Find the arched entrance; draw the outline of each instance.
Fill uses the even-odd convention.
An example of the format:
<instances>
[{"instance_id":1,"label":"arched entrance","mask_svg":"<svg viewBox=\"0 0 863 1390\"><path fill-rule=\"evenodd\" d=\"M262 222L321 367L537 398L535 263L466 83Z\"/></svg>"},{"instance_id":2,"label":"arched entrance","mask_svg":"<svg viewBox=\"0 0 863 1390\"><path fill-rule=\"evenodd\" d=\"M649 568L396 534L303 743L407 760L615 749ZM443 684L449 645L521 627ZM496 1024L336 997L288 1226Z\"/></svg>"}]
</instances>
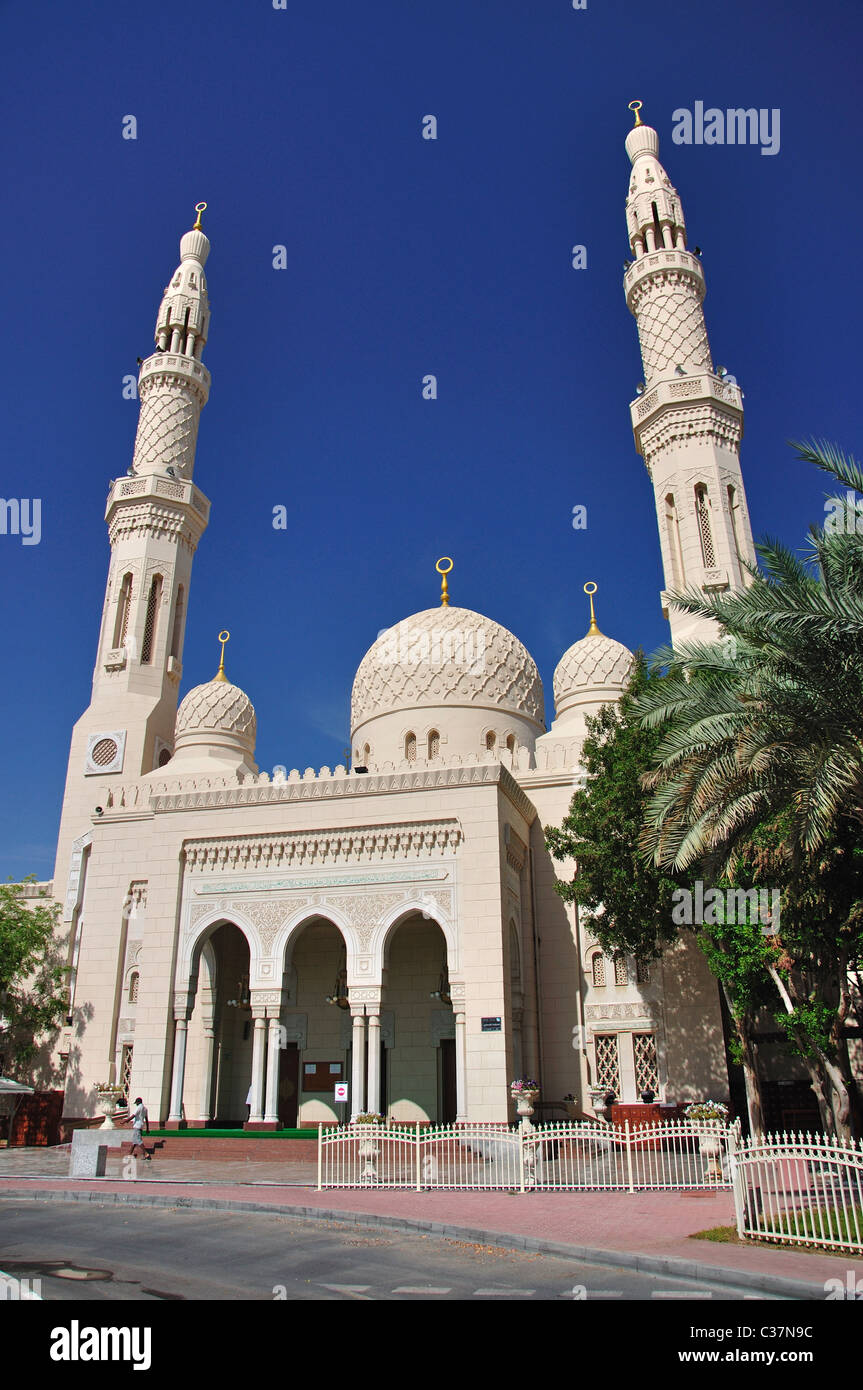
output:
<instances>
[{"instance_id":1,"label":"arched entrance","mask_svg":"<svg viewBox=\"0 0 863 1390\"><path fill-rule=\"evenodd\" d=\"M389 1016L391 1020L391 1045L387 1054L387 1093L381 1106L392 1118L407 1121L453 1123L457 1114L455 1021L449 987L446 940L438 923L418 912L404 918L392 928L387 940L381 1018L384 1029Z\"/></svg>"}]
</instances>

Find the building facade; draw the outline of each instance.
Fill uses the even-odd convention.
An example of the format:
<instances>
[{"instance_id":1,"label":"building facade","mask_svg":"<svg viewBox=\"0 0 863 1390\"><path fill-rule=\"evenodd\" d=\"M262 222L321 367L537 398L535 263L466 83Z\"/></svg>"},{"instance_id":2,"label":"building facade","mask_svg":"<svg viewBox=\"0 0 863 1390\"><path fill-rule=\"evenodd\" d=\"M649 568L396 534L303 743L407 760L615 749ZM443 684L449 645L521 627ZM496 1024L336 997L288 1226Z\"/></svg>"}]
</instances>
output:
<instances>
[{"instance_id":1,"label":"building facade","mask_svg":"<svg viewBox=\"0 0 863 1390\"><path fill-rule=\"evenodd\" d=\"M544 826L561 824L579 779L586 717L621 696L633 654L600 630L591 606L589 631L563 654L554 675L555 717L546 729L544 692L535 663L519 639L497 622L451 602L444 559L440 601L381 634L360 663L352 691L351 767L259 771L255 758L256 718L251 700L226 674L225 640L218 672L178 701L192 564L211 504L193 480L198 419L211 385L203 359L210 319L205 268L210 247L199 214L158 312L154 353L140 366L140 418L132 466L111 488L106 512L111 554L91 701L73 732L54 879L73 969L69 1022L58 1046L66 1065L65 1116L72 1121L96 1113L95 1083L115 1080L169 1125L305 1126L375 1110L401 1120L505 1122L512 1114L508 1083L521 1074L539 1079L547 1117L561 1116L566 1095L587 1112L599 1092L635 1102L644 1090L675 1101L729 1093L719 993L697 948L683 944L648 963L604 954L554 887L575 865L554 865L544 847ZM705 590L741 587L754 554L739 461L742 412L740 389L711 363L702 309L704 279L699 258L688 250L681 203L658 159L658 137L637 113L626 144L632 167L626 218L634 261L625 278L626 302L636 318L644 363L644 390L631 405L636 444L653 480L667 590L695 583ZM710 635L669 612L674 640ZM335 1086L347 1082L348 1104L336 1100Z\"/></svg>"}]
</instances>

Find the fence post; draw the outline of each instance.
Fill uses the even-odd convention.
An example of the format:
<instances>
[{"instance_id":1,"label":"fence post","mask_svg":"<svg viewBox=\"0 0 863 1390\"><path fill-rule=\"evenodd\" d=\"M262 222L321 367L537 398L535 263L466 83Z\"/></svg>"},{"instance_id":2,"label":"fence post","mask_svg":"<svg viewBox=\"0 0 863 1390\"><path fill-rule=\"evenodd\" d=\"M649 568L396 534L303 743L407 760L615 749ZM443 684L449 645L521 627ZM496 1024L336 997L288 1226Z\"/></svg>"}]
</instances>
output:
<instances>
[{"instance_id":1,"label":"fence post","mask_svg":"<svg viewBox=\"0 0 863 1390\"><path fill-rule=\"evenodd\" d=\"M317 1190L322 1191L322 1131L323 1125L321 1120L318 1124L318 1154Z\"/></svg>"},{"instance_id":2,"label":"fence post","mask_svg":"<svg viewBox=\"0 0 863 1390\"><path fill-rule=\"evenodd\" d=\"M524 1132L520 1120L518 1130L519 1174L520 1189L521 1194L525 1192L524 1170L525 1163L524 1142Z\"/></svg>"},{"instance_id":3,"label":"fence post","mask_svg":"<svg viewBox=\"0 0 863 1390\"><path fill-rule=\"evenodd\" d=\"M625 1122L625 1131L627 1171L629 1190L630 1194L634 1193L634 1188L632 1166L632 1159L630 1139L630 1124L628 1118Z\"/></svg>"},{"instance_id":4,"label":"fence post","mask_svg":"<svg viewBox=\"0 0 863 1390\"><path fill-rule=\"evenodd\" d=\"M738 1238L743 1238L744 1219L743 1185L743 1168L739 1160L739 1151L742 1144L739 1127L732 1126L728 1129L727 1136L728 1145L727 1149L734 1204Z\"/></svg>"},{"instance_id":5,"label":"fence post","mask_svg":"<svg viewBox=\"0 0 863 1390\"><path fill-rule=\"evenodd\" d=\"M417 1192L421 1190L421 1158L420 1135L420 1125L418 1120L415 1124L415 1135L416 1163L415 1167L416 1187Z\"/></svg>"}]
</instances>

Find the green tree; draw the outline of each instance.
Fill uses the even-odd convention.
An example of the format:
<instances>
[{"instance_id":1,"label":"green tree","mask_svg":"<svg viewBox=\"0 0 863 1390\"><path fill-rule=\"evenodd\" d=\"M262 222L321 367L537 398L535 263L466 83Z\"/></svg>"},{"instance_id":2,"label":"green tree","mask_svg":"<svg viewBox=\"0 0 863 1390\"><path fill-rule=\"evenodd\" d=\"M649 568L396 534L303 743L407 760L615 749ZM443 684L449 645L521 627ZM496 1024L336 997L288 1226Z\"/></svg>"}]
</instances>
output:
<instances>
[{"instance_id":1,"label":"green tree","mask_svg":"<svg viewBox=\"0 0 863 1390\"><path fill-rule=\"evenodd\" d=\"M10 881L0 885L0 1045L6 1056L6 1073L22 1080L42 1038L60 1025L67 1008L67 971L61 961L57 941L59 906L53 902L22 898L19 884ZM24 884L34 882L34 876L23 879Z\"/></svg>"},{"instance_id":2,"label":"green tree","mask_svg":"<svg viewBox=\"0 0 863 1390\"><path fill-rule=\"evenodd\" d=\"M862 908L855 849L863 820L863 537L853 528L826 524L810 530L810 554L803 561L775 541L758 546L763 569L743 592L710 598L695 590L671 597L677 607L713 620L723 635L719 641L664 649L653 660L666 682L649 682L637 706L646 727L662 735L646 785L652 791L642 841L643 852L657 869L677 873L708 861L718 877L732 875L737 858L759 863L783 889L782 954L767 968L784 1010L781 1016L792 1043L811 1064L838 1132L848 1134L855 1099L843 1028L854 1007L850 978L860 959L859 934L854 925ZM830 445L798 445L798 453L848 487L863 490L863 470ZM782 821L782 840L758 845L758 834ZM832 500L832 518L845 513L845 498Z\"/></svg>"}]
</instances>

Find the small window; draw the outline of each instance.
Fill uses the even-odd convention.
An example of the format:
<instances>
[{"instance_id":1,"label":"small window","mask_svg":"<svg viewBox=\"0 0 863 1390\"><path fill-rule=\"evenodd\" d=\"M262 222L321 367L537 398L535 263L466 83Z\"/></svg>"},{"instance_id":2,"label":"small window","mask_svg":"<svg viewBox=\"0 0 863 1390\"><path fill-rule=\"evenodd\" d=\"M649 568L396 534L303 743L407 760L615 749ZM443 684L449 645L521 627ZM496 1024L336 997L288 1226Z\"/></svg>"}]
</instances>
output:
<instances>
[{"instance_id":1,"label":"small window","mask_svg":"<svg viewBox=\"0 0 863 1390\"><path fill-rule=\"evenodd\" d=\"M181 655L182 645L184 610L184 588L180 584L177 593L170 655L179 660Z\"/></svg>"},{"instance_id":2,"label":"small window","mask_svg":"<svg viewBox=\"0 0 863 1390\"><path fill-rule=\"evenodd\" d=\"M628 975L626 958L620 952L614 955L614 977L615 985L620 986L625 986L628 982Z\"/></svg>"},{"instance_id":3,"label":"small window","mask_svg":"<svg viewBox=\"0 0 863 1390\"><path fill-rule=\"evenodd\" d=\"M128 1002L131 1004L136 1004L138 1000L139 976L139 971L134 971L130 977L128 993Z\"/></svg>"},{"instance_id":4,"label":"small window","mask_svg":"<svg viewBox=\"0 0 863 1390\"><path fill-rule=\"evenodd\" d=\"M645 959L638 959L636 963L636 980L638 984L650 984L650 967L649 962Z\"/></svg>"},{"instance_id":5,"label":"small window","mask_svg":"<svg viewBox=\"0 0 863 1390\"><path fill-rule=\"evenodd\" d=\"M113 643L113 648L117 649L125 645L131 604L132 584L132 573L126 573L123 578L117 607Z\"/></svg>"},{"instance_id":6,"label":"small window","mask_svg":"<svg viewBox=\"0 0 863 1390\"><path fill-rule=\"evenodd\" d=\"M509 752L512 753L515 751L515 737L513 734L509 734L506 739L506 747Z\"/></svg>"},{"instance_id":7,"label":"small window","mask_svg":"<svg viewBox=\"0 0 863 1390\"><path fill-rule=\"evenodd\" d=\"M593 955L591 963L591 973L592 983L594 987L604 987L606 983L605 958L601 952L598 952Z\"/></svg>"},{"instance_id":8,"label":"small window","mask_svg":"<svg viewBox=\"0 0 863 1390\"><path fill-rule=\"evenodd\" d=\"M496 744L496 735L494 731L490 731L486 734L485 745L487 751L494 751Z\"/></svg>"},{"instance_id":9,"label":"small window","mask_svg":"<svg viewBox=\"0 0 863 1390\"><path fill-rule=\"evenodd\" d=\"M148 597L141 659L142 665L151 663L156 640L158 612L162 589L162 575L154 575Z\"/></svg>"},{"instance_id":10,"label":"small window","mask_svg":"<svg viewBox=\"0 0 863 1390\"><path fill-rule=\"evenodd\" d=\"M438 757L440 753L440 734L435 730L431 730L428 736L428 757L430 760Z\"/></svg>"},{"instance_id":11,"label":"small window","mask_svg":"<svg viewBox=\"0 0 863 1390\"><path fill-rule=\"evenodd\" d=\"M366 743L363 748L363 759L362 766L368 766L370 758L370 745Z\"/></svg>"},{"instance_id":12,"label":"small window","mask_svg":"<svg viewBox=\"0 0 863 1390\"><path fill-rule=\"evenodd\" d=\"M715 557L710 524L708 495L705 485L700 483L695 487L695 503L702 557L704 566L709 569L715 567Z\"/></svg>"},{"instance_id":13,"label":"small window","mask_svg":"<svg viewBox=\"0 0 863 1390\"><path fill-rule=\"evenodd\" d=\"M411 732L406 735L405 742L405 758L410 763L415 763L417 755L417 744L416 735Z\"/></svg>"}]
</instances>

